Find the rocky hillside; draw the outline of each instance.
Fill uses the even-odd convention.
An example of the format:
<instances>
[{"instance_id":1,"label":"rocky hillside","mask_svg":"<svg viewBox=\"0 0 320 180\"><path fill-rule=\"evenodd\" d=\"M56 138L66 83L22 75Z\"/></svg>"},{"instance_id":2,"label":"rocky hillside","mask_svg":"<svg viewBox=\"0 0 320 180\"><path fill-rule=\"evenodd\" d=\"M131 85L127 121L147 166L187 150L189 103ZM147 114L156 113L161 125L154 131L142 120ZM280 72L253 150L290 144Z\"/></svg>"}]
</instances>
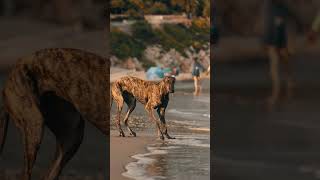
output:
<instances>
[{"instance_id":1,"label":"rocky hillside","mask_svg":"<svg viewBox=\"0 0 320 180\"><path fill-rule=\"evenodd\" d=\"M191 25L187 26L182 24L173 24L165 23L158 27L153 27L146 21L138 21L132 24L127 24L131 29L130 33L112 24L111 31L111 59L112 65L128 69L145 70L151 66L168 67L172 68L175 67L179 67L182 72L190 72L192 61L196 58L200 60L206 68L210 63L210 32L208 19L201 18L193 20Z\"/></svg>"},{"instance_id":2,"label":"rocky hillside","mask_svg":"<svg viewBox=\"0 0 320 180\"><path fill-rule=\"evenodd\" d=\"M153 65L161 67L169 67L178 66L182 72L186 73L191 71L191 67L193 62L193 59L197 58L205 68L209 67L210 63L210 44L206 44L200 51L196 51L192 48L186 49L186 56L183 56L181 53L174 49L170 49L169 51L164 51L160 45L153 45L149 46L144 50L143 55L144 61L148 61L150 65ZM112 66L117 67L128 69L145 70L146 66L143 65L143 62L139 61L139 59L130 57L126 59L120 59L115 56L112 56L111 59Z\"/></svg>"}]
</instances>

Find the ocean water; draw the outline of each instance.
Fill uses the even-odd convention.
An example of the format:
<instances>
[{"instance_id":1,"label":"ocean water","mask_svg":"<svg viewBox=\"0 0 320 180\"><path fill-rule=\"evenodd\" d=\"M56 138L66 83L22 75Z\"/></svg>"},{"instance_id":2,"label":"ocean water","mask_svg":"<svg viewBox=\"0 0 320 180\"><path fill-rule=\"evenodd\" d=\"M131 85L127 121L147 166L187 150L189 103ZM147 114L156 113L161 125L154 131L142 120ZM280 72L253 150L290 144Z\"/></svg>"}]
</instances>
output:
<instances>
[{"instance_id":1,"label":"ocean water","mask_svg":"<svg viewBox=\"0 0 320 180\"><path fill-rule=\"evenodd\" d=\"M127 171L123 173L124 176L138 180L153 180L164 179L187 180L195 180L193 179L205 180L209 179L210 173L210 143L208 138L206 135L194 134L181 134L176 136L176 139L170 140L166 142L161 142L150 144L147 148L148 152L143 154L139 154L132 156L136 161L131 162L125 166Z\"/></svg>"},{"instance_id":2,"label":"ocean water","mask_svg":"<svg viewBox=\"0 0 320 180\"><path fill-rule=\"evenodd\" d=\"M147 152L143 154L137 154L131 157L135 160L125 166L126 171L121 175L138 180L158 180L162 179L179 180L206 180L210 178L210 98L209 94L202 94L199 96L193 96L192 93L183 91L178 91L170 97L170 101L166 113L166 119L169 125L169 134L177 139L167 140L163 141L159 140L147 146ZM190 86L190 84L180 84L180 86Z\"/></svg>"},{"instance_id":3,"label":"ocean water","mask_svg":"<svg viewBox=\"0 0 320 180\"><path fill-rule=\"evenodd\" d=\"M171 121L179 124L183 124L190 127L191 128L202 128L207 130L208 132L210 129L210 98L209 94L205 94L200 96L185 95L183 95L188 97L175 98L173 97L174 101L170 102L171 103L168 108L166 112L167 117L169 117Z\"/></svg>"}]
</instances>

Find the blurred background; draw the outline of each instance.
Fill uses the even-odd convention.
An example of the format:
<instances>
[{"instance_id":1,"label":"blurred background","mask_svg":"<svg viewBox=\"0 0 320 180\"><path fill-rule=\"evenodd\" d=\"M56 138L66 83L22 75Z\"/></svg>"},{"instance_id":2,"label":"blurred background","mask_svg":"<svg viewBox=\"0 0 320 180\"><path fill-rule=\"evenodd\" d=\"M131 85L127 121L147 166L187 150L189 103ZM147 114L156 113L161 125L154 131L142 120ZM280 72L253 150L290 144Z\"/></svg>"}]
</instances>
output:
<instances>
[{"instance_id":1,"label":"blurred background","mask_svg":"<svg viewBox=\"0 0 320 180\"><path fill-rule=\"evenodd\" d=\"M7 67L14 63L17 58L39 49L50 47L70 47L87 49L102 55L107 54L106 29L108 22L106 16L107 3L103 0L0 0L0 7L0 67L3 68Z\"/></svg>"},{"instance_id":2,"label":"blurred background","mask_svg":"<svg viewBox=\"0 0 320 180\"><path fill-rule=\"evenodd\" d=\"M26 56L39 49L60 47L77 48L89 51L104 56L108 55L108 47L107 34L108 30L107 7L108 3L104 0L0 0L0 89L2 89L6 77L9 71L15 63L17 59ZM106 145L106 138L94 127L87 123L86 124L84 140L78 152L63 171L61 179L106 179L107 155L108 149ZM0 157L0 180L13 179L20 179L19 173L23 166L23 148L21 139L17 130L12 123L9 123L7 141L3 153ZM54 154L55 148L55 139L48 129L46 129L35 166L33 179L38 179L45 173Z\"/></svg>"},{"instance_id":3,"label":"blurred background","mask_svg":"<svg viewBox=\"0 0 320 180\"><path fill-rule=\"evenodd\" d=\"M267 0L215 0L217 29L219 29L219 42L211 48L211 55L214 81L213 85L215 92L214 113L213 162L212 173L213 179L225 180L238 179L277 179L282 180L318 179L320 175L320 145L319 141L320 133L320 114L318 110L320 97L319 93L320 85L318 78L320 74L320 52L319 29L317 29L317 14L320 10L320 1L314 0L279 0L275 1Z\"/></svg>"}]
</instances>

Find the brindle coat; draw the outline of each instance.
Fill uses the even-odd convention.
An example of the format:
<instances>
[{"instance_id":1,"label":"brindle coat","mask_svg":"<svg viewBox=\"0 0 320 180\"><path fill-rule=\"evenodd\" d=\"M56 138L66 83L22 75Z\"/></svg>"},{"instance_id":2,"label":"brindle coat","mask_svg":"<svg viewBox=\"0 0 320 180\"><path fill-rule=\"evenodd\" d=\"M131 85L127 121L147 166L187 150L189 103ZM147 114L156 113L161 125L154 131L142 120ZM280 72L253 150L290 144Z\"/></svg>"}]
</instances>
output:
<instances>
[{"instance_id":1,"label":"brindle coat","mask_svg":"<svg viewBox=\"0 0 320 180\"><path fill-rule=\"evenodd\" d=\"M109 135L109 96L102 92L109 91L109 62L107 59L85 51L73 49L45 49L37 52L28 57L20 59L10 74L5 85L3 92L3 107L2 118L0 121L0 153L2 149L7 131L8 119L12 120L21 133L24 146L24 168L23 179L27 180L31 179L32 170L36 157L39 146L41 142L45 125L52 131L56 138L57 143L56 148L55 158L51 165L49 170L44 179L49 180L57 179L64 166L74 155L78 149L82 141L84 133L84 120L87 120L100 130L104 135Z\"/></svg>"},{"instance_id":2,"label":"brindle coat","mask_svg":"<svg viewBox=\"0 0 320 180\"><path fill-rule=\"evenodd\" d=\"M145 81L135 77L127 76L115 81L112 85L111 90L111 104L113 99L117 102L117 121L116 123L120 133L120 136L125 136L120 124L121 112L125 101L128 106L128 110L124 119L124 123L131 135L136 136L136 134L128 125L128 119L130 115L135 108L137 100L145 106L145 109L148 113L150 119L156 123L158 129L158 133L159 137L163 140L165 134L168 139L172 139L167 132L167 128L165 120L165 111L169 101L169 93L174 93L174 88L175 78L167 76L162 81L158 82ZM158 121L154 115L153 109L156 109L160 119Z\"/></svg>"}]
</instances>

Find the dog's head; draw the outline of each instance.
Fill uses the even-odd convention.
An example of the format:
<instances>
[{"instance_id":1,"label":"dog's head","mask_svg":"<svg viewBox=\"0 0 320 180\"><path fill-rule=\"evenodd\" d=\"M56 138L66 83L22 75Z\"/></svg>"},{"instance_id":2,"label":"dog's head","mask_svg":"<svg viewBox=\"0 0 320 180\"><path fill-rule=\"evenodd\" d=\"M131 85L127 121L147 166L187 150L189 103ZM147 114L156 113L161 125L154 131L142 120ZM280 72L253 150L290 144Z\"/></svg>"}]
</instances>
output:
<instances>
[{"instance_id":1,"label":"dog's head","mask_svg":"<svg viewBox=\"0 0 320 180\"><path fill-rule=\"evenodd\" d=\"M175 80L176 80L174 76L165 76L163 80L165 88L167 91L167 92L172 93L174 93L174 88Z\"/></svg>"}]
</instances>

